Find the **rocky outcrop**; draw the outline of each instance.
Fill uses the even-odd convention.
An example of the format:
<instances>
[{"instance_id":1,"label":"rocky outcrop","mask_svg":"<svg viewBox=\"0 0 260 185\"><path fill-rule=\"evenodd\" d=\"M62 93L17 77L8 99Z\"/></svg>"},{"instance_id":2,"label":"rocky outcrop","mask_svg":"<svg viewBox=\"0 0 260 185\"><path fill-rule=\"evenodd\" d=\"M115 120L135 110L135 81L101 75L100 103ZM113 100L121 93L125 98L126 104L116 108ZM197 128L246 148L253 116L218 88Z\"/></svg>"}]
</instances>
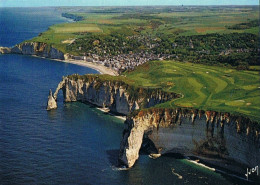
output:
<instances>
[{"instance_id":1,"label":"rocky outcrop","mask_svg":"<svg viewBox=\"0 0 260 185\"><path fill-rule=\"evenodd\" d=\"M141 148L145 150L149 153L151 158L156 158L168 153L176 153L188 156L193 156L206 158L215 161L219 160L217 165L222 164L223 161L233 161L237 164L241 164L250 167L260 164L260 143L259 138L260 124L242 116L237 116L219 112L211 111L206 111L183 108L153 108L157 104L162 103L181 96L174 93L166 92L160 89L156 89L138 88L128 84L116 77L111 77L104 75L71 75L62 79L52 97L56 101L59 90L63 91L64 102L71 102L76 101L87 102L102 107L109 108L111 111L126 115L128 114L120 146L119 159L119 164L131 168L139 157L139 153Z\"/></svg>"},{"instance_id":2,"label":"rocky outcrop","mask_svg":"<svg viewBox=\"0 0 260 185\"><path fill-rule=\"evenodd\" d=\"M34 55L47 58L64 60L64 53L49 45L45 43L39 42L25 42L15 46L12 48L0 47L0 53L5 54L13 53L15 54Z\"/></svg>"},{"instance_id":3,"label":"rocky outcrop","mask_svg":"<svg viewBox=\"0 0 260 185\"><path fill-rule=\"evenodd\" d=\"M54 94L54 97L56 100L58 92L61 88L63 92L64 102L71 102L76 101L87 102L96 105L96 106L109 108L113 112L122 114L127 115L131 112L140 108L145 108L153 106L157 104L165 102L171 99L179 97L179 94L165 92L160 89L153 89L151 90L143 88L136 88L121 81L117 81L100 79L101 76L97 75L87 75L83 76L75 75L71 75L73 76L66 77L60 82Z\"/></svg>"},{"instance_id":4,"label":"rocky outcrop","mask_svg":"<svg viewBox=\"0 0 260 185\"><path fill-rule=\"evenodd\" d=\"M57 104L56 100L52 94L52 92L50 89L49 93L47 105L47 108L45 109L49 110L56 109L57 108Z\"/></svg>"},{"instance_id":5,"label":"rocky outcrop","mask_svg":"<svg viewBox=\"0 0 260 185\"><path fill-rule=\"evenodd\" d=\"M11 53L11 49L7 47L0 47L0 54L10 54Z\"/></svg>"},{"instance_id":6,"label":"rocky outcrop","mask_svg":"<svg viewBox=\"0 0 260 185\"><path fill-rule=\"evenodd\" d=\"M249 166L254 166L260 164L260 147L259 136L260 128L258 123L255 123L246 118L239 116L233 116L226 113L222 113L211 111L203 111L175 108L177 109L162 109L152 108L147 110L141 110L138 114L128 116L126 121L120 148L119 160L120 164L128 167L132 167L139 156L140 148L146 144L145 141L149 141L152 145L151 153L159 154L174 153L180 153L189 156L201 156L213 159L220 159L231 160Z\"/></svg>"}]
</instances>

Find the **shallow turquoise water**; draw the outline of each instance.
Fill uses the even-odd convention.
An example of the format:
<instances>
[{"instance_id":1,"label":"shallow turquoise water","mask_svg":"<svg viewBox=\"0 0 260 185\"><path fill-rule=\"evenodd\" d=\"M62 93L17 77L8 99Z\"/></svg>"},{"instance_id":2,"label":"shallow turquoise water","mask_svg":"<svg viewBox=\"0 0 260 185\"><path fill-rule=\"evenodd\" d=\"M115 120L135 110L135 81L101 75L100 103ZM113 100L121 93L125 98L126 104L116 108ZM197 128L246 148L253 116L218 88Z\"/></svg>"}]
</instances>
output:
<instances>
[{"instance_id":1,"label":"shallow turquoise water","mask_svg":"<svg viewBox=\"0 0 260 185\"><path fill-rule=\"evenodd\" d=\"M58 97L58 109L49 112L45 110L49 88L54 90L63 76L75 73L83 74L88 73L97 73L94 70L70 64L22 55L0 55L0 184L97 184L127 184L131 185L148 184L188 184L192 185L199 184L224 185L233 183L219 174L188 163L184 160L170 157L164 157L154 160L142 154L133 168L126 171L121 171L115 167L123 128L123 121L108 115L88 105L81 103L63 103L61 92ZM18 29L12 32L0 31L0 45L12 46L19 41L30 38L47 29L49 25L64 21L58 14L54 14L53 10L15 9L0 9L1 14L1 24L16 25L13 21L17 20ZM182 180L172 173L173 168L176 173L183 176ZM41 25L36 21L38 16L42 20ZM10 17L16 17L16 19L4 18L4 14ZM28 29L28 19L35 20L30 23ZM52 11L53 15L49 17L48 11ZM26 13L26 17L21 17Z\"/></svg>"}]
</instances>

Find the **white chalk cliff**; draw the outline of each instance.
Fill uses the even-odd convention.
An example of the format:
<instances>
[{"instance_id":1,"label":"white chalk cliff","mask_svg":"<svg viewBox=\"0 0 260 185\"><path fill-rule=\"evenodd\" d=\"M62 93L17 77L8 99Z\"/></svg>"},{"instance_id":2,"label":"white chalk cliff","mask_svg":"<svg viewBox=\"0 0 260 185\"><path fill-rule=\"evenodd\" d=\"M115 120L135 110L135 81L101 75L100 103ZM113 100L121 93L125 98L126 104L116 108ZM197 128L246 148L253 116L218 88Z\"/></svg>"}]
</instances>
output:
<instances>
[{"instance_id":1,"label":"white chalk cliff","mask_svg":"<svg viewBox=\"0 0 260 185\"><path fill-rule=\"evenodd\" d=\"M82 101L90 103L100 107L105 107L117 113L128 115L126 120L120 147L119 160L119 164L131 168L139 157L140 148L146 148L147 152L156 157L169 153L178 153L187 156L193 156L206 158L212 161L216 160L231 161L238 163L244 166L251 167L260 164L260 143L259 138L260 124L242 116L231 115L228 113L224 113L213 111L207 111L183 108L153 108L157 104L163 103L175 98L180 98L179 94L165 92L160 89L135 88L119 80L107 80L98 75L73 75L66 77L59 83L57 88L51 100L57 100L57 95L60 89L63 91L64 102ZM218 163L215 165L221 165L224 163Z\"/></svg>"},{"instance_id":2,"label":"white chalk cliff","mask_svg":"<svg viewBox=\"0 0 260 185\"><path fill-rule=\"evenodd\" d=\"M129 115L126 121L120 148L119 161L122 165L124 165L131 168L139 157L139 151L144 143L144 138L148 139L154 148L153 149L152 153L164 154L171 153L179 153L188 156L200 156L213 159L235 161L246 166L255 166L256 164L260 164L260 150L259 133L260 131L259 124L241 116L233 116L226 113L222 113L211 111L201 111L189 109L171 108L167 109L159 108L154 108L146 110L141 110L137 115Z\"/></svg>"},{"instance_id":3,"label":"white chalk cliff","mask_svg":"<svg viewBox=\"0 0 260 185\"><path fill-rule=\"evenodd\" d=\"M23 42L25 43L18 44L15 46L11 48L4 47L0 47L0 53L3 54L11 54L9 53L17 54L30 55L34 55L47 58L64 60L64 53L53 47L52 46L45 43L39 42Z\"/></svg>"},{"instance_id":4,"label":"white chalk cliff","mask_svg":"<svg viewBox=\"0 0 260 185\"><path fill-rule=\"evenodd\" d=\"M159 89L154 89L150 91L145 89L138 89L139 93L133 93L132 87L129 86L122 82L115 82L107 80L100 80L98 75L86 75L86 78L82 79L75 76L66 77L59 83L57 88L53 96L56 101L57 97L57 93L61 88L63 92L64 101L69 102L78 101L90 103L100 107L104 107L108 108L113 112L128 115L129 113L142 107L144 108L153 106L157 104L165 102L171 99L179 97L179 94L165 92Z\"/></svg>"},{"instance_id":5,"label":"white chalk cliff","mask_svg":"<svg viewBox=\"0 0 260 185\"><path fill-rule=\"evenodd\" d=\"M52 92L50 89L49 93L47 105L47 108L45 109L50 110L58 108L57 107L57 103L52 94Z\"/></svg>"}]
</instances>

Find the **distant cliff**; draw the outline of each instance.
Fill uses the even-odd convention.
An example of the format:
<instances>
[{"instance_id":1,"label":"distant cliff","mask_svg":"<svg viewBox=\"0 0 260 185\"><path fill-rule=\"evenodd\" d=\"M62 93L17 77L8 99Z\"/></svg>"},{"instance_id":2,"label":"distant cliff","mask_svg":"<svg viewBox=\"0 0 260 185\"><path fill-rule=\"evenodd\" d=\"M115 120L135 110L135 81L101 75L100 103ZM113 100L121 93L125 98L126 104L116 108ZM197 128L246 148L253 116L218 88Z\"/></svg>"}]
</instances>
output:
<instances>
[{"instance_id":1,"label":"distant cliff","mask_svg":"<svg viewBox=\"0 0 260 185\"><path fill-rule=\"evenodd\" d=\"M69 13L62 13L62 16L66 18L73 19L73 21L79 21L84 20L84 17L82 16L77 15Z\"/></svg>"},{"instance_id":2,"label":"distant cliff","mask_svg":"<svg viewBox=\"0 0 260 185\"><path fill-rule=\"evenodd\" d=\"M30 55L34 55L47 58L64 60L64 53L49 45L45 43L39 42L25 42L15 46L12 48L1 47L0 49L0 53L5 54L13 53L16 54Z\"/></svg>"},{"instance_id":3,"label":"distant cliff","mask_svg":"<svg viewBox=\"0 0 260 185\"><path fill-rule=\"evenodd\" d=\"M57 100L57 94L60 89L62 89L65 102L79 101L83 102L87 102L96 105L100 107L105 107L110 109L111 111L122 114L127 115L131 112L140 108L145 108L154 106L154 105L168 101L171 99L180 97L180 95L173 93L165 92L160 89L134 88L135 87L124 82L119 80L118 81L112 80L101 79L102 75L86 75L82 76L76 75L70 75L72 76L65 77L59 84L53 96Z\"/></svg>"},{"instance_id":4,"label":"distant cliff","mask_svg":"<svg viewBox=\"0 0 260 185\"><path fill-rule=\"evenodd\" d=\"M119 163L128 167L132 167L139 156L139 152L142 146L147 145L147 141L149 141L149 153L157 154L176 153L180 153L187 156L201 156L213 159L224 159L238 162L247 166L255 166L260 164L260 148L259 135L260 129L259 124L241 116L233 116L226 113L222 113L211 111L201 111L189 109L173 108L165 109L161 108L152 108L147 110L141 110L136 114L128 116L126 121L120 148Z\"/></svg>"}]
</instances>

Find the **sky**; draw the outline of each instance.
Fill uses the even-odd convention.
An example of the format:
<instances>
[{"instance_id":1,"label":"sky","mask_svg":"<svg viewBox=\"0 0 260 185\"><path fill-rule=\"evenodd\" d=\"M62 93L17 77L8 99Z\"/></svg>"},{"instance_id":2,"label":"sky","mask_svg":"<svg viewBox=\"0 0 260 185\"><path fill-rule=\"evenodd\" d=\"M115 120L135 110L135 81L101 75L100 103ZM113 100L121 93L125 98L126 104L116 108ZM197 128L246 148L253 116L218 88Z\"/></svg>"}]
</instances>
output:
<instances>
[{"instance_id":1,"label":"sky","mask_svg":"<svg viewBox=\"0 0 260 185\"><path fill-rule=\"evenodd\" d=\"M0 7L28 7L49 6L132 6L153 5L207 5L259 5L259 0L0 0Z\"/></svg>"}]
</instances>

